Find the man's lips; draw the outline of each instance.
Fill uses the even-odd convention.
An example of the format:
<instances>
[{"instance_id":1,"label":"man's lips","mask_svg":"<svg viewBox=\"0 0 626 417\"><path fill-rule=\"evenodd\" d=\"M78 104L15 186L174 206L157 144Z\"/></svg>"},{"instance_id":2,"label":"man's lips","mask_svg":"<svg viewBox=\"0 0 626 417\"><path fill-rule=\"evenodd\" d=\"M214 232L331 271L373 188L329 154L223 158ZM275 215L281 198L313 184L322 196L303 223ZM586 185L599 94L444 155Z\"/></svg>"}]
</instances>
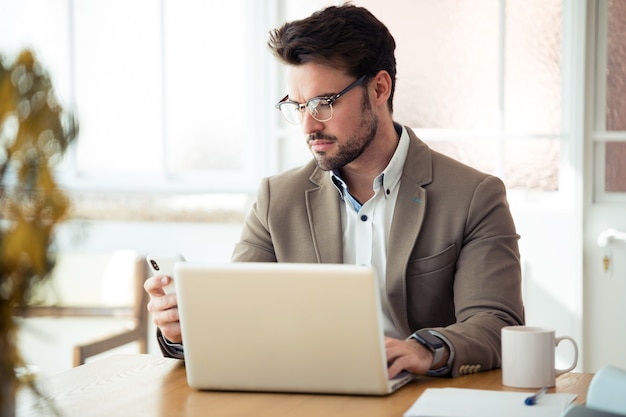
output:
<instances>
[{"instance_id":1,"label":"man's lips","mask_svg":"<svg viewBox=\"0 0 626 417\"><path fill-rule=\"evenodd\" d=\"M309 144L310 149L314 152L325 152L332 148L335 144L335 140L319 139L315 139L313 140L309 140L308 144Z\"/></svg>"}]
</instances>

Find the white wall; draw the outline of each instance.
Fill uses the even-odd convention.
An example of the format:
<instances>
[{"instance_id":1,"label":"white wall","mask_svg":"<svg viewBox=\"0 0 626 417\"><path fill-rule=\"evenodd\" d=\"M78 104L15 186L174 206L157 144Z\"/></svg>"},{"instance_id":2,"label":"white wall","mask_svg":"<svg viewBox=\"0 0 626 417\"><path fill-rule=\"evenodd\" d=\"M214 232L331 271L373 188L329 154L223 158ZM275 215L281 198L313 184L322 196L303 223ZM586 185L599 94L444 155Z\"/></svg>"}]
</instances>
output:
<instances>
[{"instance_id":1,"label":"white wall","mask_svg":"<svg viewBox=\"0 0 626 417\"><path fill-rule=\"evenodd\" d=\"M585 347L582 329L582 307L581 298L580 263L576 254L576 237L573 212L565 207L540 205L516 205L512 203L512 210L520 238L520 250L522 259L523 291L526 315L526 323L530 325L554 328L557 336L568 335L576 340L579 350L579 361L576 370L581 371L584 367L581 357ZM564 368L570 364L574 353L569 343L563 343L557 350L556 362L558 368Z\"/></svg>"}]
</instances>

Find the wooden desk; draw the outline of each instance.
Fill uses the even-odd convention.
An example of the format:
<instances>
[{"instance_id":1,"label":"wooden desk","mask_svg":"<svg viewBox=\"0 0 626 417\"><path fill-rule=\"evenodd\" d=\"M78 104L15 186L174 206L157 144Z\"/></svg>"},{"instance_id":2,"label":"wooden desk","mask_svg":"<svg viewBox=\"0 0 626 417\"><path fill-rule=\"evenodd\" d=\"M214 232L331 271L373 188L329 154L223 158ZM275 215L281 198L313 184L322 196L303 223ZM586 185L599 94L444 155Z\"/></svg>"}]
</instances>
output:
<instances>
[{"instance_id":1,"label":"wooden desk","mask_svg":"<svg viewBox=\"0 0 626 417\"><path fill-rule=\"evenodd\" d=\"M244 416L267 417L294 416L302 417L339 416L345 417L384 416L402 416L425 389L431 387L456 387L513 391L533 391L509 389L501 384L501 371L495 370L451 379L447 378L420 377L395 393L385 397L329 395L248 393L226 392L202 392L188 388L185 371L182 361L151 355L132 354L128 355L117 355L91 362L41 381L42 388L56 403L63 417L111 416L164 416ZM549 392L564 392L577 394L576 403L583 404L586 400L586 392L594 374L580 373L569 373L558 377L556 387ZM22 393L18 401L18 416L43 416L51 413L36 411L31 394Z\"/></svg>"}]
</instances>

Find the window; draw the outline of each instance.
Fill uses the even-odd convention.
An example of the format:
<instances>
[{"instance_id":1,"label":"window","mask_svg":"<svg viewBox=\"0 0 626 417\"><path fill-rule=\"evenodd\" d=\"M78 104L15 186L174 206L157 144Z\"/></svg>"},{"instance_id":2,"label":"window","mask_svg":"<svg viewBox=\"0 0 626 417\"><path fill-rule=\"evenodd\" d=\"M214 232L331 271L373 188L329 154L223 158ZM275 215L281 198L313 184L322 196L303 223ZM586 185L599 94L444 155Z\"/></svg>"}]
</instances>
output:
<instances>
[{"instance_id":1,"label":"window","mask_svg":"<svg viewBox=\"0 0 626 417\"><path fill-rule=\"evenodd\" d=\"M378 0L361 0L357 4L366 6L387 25L396 38L398 75L395 105L397 120L416 129L418 136L434 148L477 168L500 176L511 190L555 191L559 189L559 166L562 141L568 139L562 115L565 110L562 100L563 73L562 5L560 0L505 1L485 0L394 1L394 7Z\"/></svg>"},{"instance_id":2,"label":"window","mask_svg":"<svg viewBox=\"0 0 626 417\"><path fill-rule=\"evenodd\" d=\"M265 47L268 28L273 26L274 5L254 0L219 2L199 0L114 0L103 2L87 0L0 0L0 55L10 61L22 48L31 48L50 74L58 97L63 106L76 112L80 127L80 135L60 166L57 177L73 198L73 217L82 219L163 220L181 221L180 208L184 207L186 221L239 221L247 204L247 195L255 190L260 177L275 170L274 148L269 140L274 99L270 56Z\"/></svg>"},{"instance_id":3,"label":"window","mask_svg":"<svg viewBox=\"0 0 626 417\"><path fill-rule=\"evenodd\" d=\"M51 74L62 104L75 109L80 123L80 136L61 167L62 184L83 195L78 201L93 203L103 193L125 192L120 201L142 194L151 196L137 210L138 217L153 209L154 192L223 195L254 193L260 177L300 164L310 158L298 127L286 126L272 105L285 94L281 71L266 47L268 31L284 21L302 17L337 1L243 0L220 2L200 0L114 0L103 2L84 0L0 0L0 53L8 56L23 47L32 47ZM566 78L562 0L529 0L522 2L499 0L442 0L436 1L390 0L356 0L387 24L397 41L398 87L396 92L395 119L416 129L419 136L434 148L482 170L501 176L510 189L553 192L560 189L559 161L569 133L565 95ZM134 206L123 202L124 211Z\"/></svg>"},{"instance_id":4,"label":"window","mask_svg":"<svg viewBox=\"0 0 626 417\"><path fill-rule=\"evenodd\" d=\"M199 0L114 0L103 2L84 0L55 1L41 0L12 1L0 0L0 51L7 56L29 46L50 72L61 102L76 111L80 126L80 135L62 168L61 177L67 187L82 189L154 190L249 191L255 189L259 176L267 172L263 138L267 136L268 115L272 108L266 86L269 78L265 47L266 10L256 0L218 2Z\"/></svg>"}]
</instances>

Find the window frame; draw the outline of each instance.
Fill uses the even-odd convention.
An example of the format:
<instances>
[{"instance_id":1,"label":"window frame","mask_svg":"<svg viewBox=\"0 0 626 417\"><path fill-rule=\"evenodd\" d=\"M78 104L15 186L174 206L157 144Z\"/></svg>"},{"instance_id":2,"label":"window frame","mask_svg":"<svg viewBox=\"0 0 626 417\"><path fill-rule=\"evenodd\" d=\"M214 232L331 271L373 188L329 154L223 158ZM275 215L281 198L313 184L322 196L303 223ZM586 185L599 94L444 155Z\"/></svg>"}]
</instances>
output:
<instances>
[{"instance_id":1,"label":"window frame","mask_svg":"<svg viewBox=\"0 0 626 417\"><path fill-rule=\"evenodd\" d=\"M606 191L605 181L606 159L606 142L626 142L626 131L607 131L606 126L607 75L608 41L608 1L595 1L593 9L594 17L592 21L595 26L593 44L595 55L595 65L591 68L594 91L593 97L594 103L593 119L591 124L592 128L590 135L592 144L593 162L593 199L595 203L613 203L626 202L626 192Z\"/></svg>"}]
</instances>

